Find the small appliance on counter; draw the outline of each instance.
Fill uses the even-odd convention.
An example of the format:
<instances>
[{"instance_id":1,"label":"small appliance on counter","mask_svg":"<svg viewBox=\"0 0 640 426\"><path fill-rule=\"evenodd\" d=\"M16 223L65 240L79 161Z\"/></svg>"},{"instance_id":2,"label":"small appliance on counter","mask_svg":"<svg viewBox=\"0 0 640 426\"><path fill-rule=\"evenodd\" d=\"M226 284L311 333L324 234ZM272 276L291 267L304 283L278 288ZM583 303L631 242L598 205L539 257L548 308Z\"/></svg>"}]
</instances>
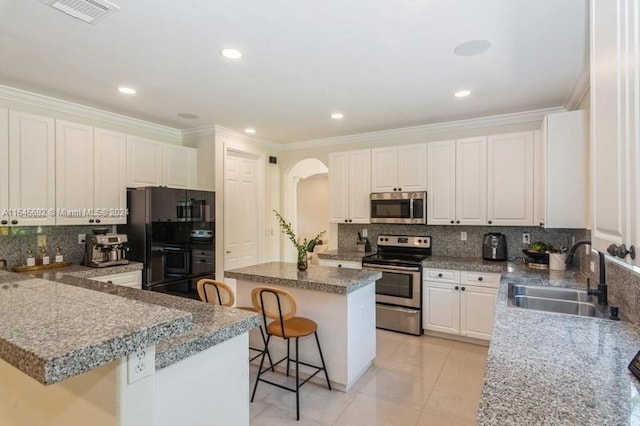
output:
<instances>
[{"instance_id":1,"label":"small appliance on counter","mask_svg":"<svg viewBox=\"0 0 640 426\"><path fill-rule=\"evenodd\" d=\"M106 229L94 229L94 234L86 237L85 242L85 254L84 263L86 266L99 267L104 267L127 264L126 253L128 249L125 244L128 240L127 235L123 234L108 233Z\"/></svg>"},{"instance_id":2,"label":"small appliance on counter","mask_svg":"<svg viewBox=\"0 0 640 426\"><path fill-rule=\"evenodd\" d=\"M483 247L482 251L484 260L507 261L507 249L506 236L501 233L488 233L484 234L483 243Z\"/></svg>"}]
</instances>

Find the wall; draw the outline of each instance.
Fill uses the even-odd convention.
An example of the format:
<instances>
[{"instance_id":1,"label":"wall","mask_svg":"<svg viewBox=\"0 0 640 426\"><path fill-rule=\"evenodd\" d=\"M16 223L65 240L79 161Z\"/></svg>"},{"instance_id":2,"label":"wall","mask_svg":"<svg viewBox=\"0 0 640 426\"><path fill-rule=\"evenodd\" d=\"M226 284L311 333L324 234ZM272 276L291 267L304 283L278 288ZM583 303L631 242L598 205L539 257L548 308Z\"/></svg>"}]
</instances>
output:
<instances>
[{"instance_id":1,"label":"wall","mask_svg":"<svg viewBox=\"0 0 640 426\"><path fill-rule=\"evenodd\" d=\"M522 249L528 247L522 243L522 232L530 232L531 242L541 241L556 247L566 246L568 248L576 241L588 239L588 234L586 230L559 229L546 229L539 227L458 226L398 225L371 224L367 225L338 224L338 249L356 251L357 233L366 228L368 232L368 238L372 246L372 251L376 250L377 236L381 234L398 235L426 235L432 237L432 255L437 256L472 257L480 258L482 254L482 243L484 234L490 232L500 232L505 234L507 239L508 258L512 260L518 257L524 257ZM467 241L460 241L460 232L467 232Z\"/></svg>"},{"instance_id":2,"label":"wall","mask_svg":"<svg viewBox=\"0 0 640 426\"><path fill-rule=\"evenodd\" d=\"M309 240L323 231L328 231L329 221L329 216L328 205L329 201L328 180L328 174L325 173L311 176L298 182L297 189L297 218L298 222L297 235L301 238L306 238ZM322 240L328 241L329 235L326 233Z\"/></svg>"}]
</instances>

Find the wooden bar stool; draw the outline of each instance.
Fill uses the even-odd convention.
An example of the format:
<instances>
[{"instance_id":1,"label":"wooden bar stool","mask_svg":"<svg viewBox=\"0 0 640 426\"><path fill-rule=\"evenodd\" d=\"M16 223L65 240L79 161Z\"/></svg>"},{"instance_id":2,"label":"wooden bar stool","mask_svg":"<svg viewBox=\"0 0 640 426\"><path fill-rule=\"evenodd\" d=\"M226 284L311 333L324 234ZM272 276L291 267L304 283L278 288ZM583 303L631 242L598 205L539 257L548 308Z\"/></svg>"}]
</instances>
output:
<instances>
[{"instance_id":1,"label":"wooden bar stool","mask_svg":"<svg viewBox=\"0 0 640 426\"><path fill-rule=\"evenodd\" d=\"M211 279L202 279L197 282L197 291L201 300L207 303L216 304L229 307L232 307L235 301L235 298L233 290L228 284ZM264 345L263 349L255 348L250 346L249 349L258 353L248 360L252 361L265 353L268 357L271 366L271 370L274 371L271 357L267 349L267 342L262 324L259 328L262 339ZM253 307L236 307L239 309L258 313L257 309Z\"/></svg>"},{"instance_id":2,"label":"wooden bar stool","mask_svg":"<svg viewBox=\"0 0 640 426\"><path fill-rule=\"evenodd\" d=\"M289 376L290 353L290 339L295 338L295 357L296 385L294 389L265 379L261 376L270 369L263 370L263 365L265 358L265 354L263 354L251 398L253 403L259 380L295 393L296 397L296 419L300 420L299 397L299 388L323 370L330 391L331 385L317 334L317 323L310 319L296 316L297 307L295 297L284 289L260 286L253 289L252 294L253 305L262 313L266 326L267 334L266 347L273 335L287 340L287 355L271 366L275 366L286 360L287 364L286 376ZM308 336L314 334L322 365L321 367L303 362L299 360L299 338ZM316 369L310 376L300 383L299 377L299 364ZM267 324L267 318L274 321Z\"/></svg>"}]
</instances>

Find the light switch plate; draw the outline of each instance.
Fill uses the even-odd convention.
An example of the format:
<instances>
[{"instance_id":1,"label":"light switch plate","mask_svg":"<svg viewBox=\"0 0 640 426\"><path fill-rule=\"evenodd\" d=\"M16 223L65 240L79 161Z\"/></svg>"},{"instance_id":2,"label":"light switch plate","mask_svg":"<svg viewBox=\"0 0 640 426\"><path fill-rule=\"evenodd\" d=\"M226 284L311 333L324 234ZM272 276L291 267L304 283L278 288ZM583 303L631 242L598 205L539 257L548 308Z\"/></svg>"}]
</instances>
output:
<instances>
[{"instance_id":1,"label":"light switch plate","mask_svg":"<svg viewBox=\"0 0 640 426\"><path fill-rule=\"evenodd\" d=\"M155 346L151 346L142 350L129 354L127 358L128 376L128 383L131 384L141 380L152 375L155 370Z\"/></svg>"},{"instance_id":2,"label":"light switch plate","mask_svg":"<svg viewBox=\"0 0 640 426\"><path fill-rule=\"evenodd\" d=\"M85 244L86 236L86 234L78 234L78 244Z\"/></svg>"},{"instance_id":3,"label":"light switch plate","mask_svg":"<svg viewBox=\"0 0 640 426\"><path fill-rule=\"evenodd\" d=\"M363 238L367 238L368 236L368 231L366 228L362 230L362 234L361 234Z\"/></svg>"},{"instance_id":4,"label":"light switch plate","mask_svg":"<svg viewBox=\"0 0 640 426\"><path fill-rule=\"evenodd\" d=\"M461 231L460 237L461 241L467 241L467 232L465 231Z\"/></svg>"},{"instance_id":5,"label":"light switch plate","mask_svg":"<svg viewBox=\"0 0 640 426\"><path fill-rule=\"evenodd\" d=\"M522 243L525 244L530 244L530 233L526 232L522 234Z\"/></svg>"}]
</instances>

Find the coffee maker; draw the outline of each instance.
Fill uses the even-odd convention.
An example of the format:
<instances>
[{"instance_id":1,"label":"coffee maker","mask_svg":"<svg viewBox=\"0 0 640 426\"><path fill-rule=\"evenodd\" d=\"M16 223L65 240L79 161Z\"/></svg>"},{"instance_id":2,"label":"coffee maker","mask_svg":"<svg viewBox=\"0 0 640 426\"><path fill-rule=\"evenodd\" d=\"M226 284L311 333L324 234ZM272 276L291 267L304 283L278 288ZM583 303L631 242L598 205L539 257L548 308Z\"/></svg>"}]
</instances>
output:
<instances>
[{"instance_id":1,"label":"coffee maker","mask_svg":"<svg viewBox=\"0 0 640 426\"><path fill-rule=\"evenodd\" d=\"M497 260L502 261L507 260L507 249L506 236L501 233L488 233L484 235L482 252L483 254L483 259L488 260Z\"/></svg>"},{"instance_id":2,"label":"coffee maker","mask_svg":"<svg viewBox=\"0 0 640 426\"><path fill-rule=\"evenodd\" d=\"M126 253L128 249L125 244L128 240L126 234L107 233L102 230L94 230L94 234L86 237L85 242L85 258L84 263L86 266L99 267L103 267L127 264Z\"/></svg>"}]
</instances>

